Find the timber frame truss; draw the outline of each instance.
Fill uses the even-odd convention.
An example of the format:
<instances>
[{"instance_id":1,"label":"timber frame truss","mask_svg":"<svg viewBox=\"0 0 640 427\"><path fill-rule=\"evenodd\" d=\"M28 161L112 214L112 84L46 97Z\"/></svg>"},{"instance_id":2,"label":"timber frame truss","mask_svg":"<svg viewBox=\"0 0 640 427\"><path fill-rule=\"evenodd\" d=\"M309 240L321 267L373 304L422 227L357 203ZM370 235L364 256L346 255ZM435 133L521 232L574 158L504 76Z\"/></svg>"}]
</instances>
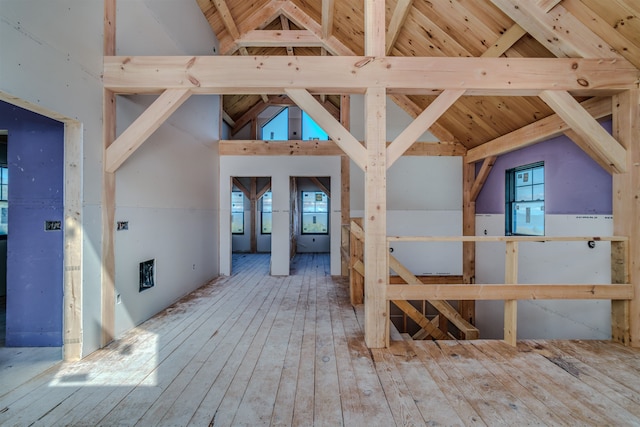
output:
<instances>
[{"instance_id":1,"label":"timber frame truss","mask_svg":"<svg viewBox=\"0 0 640 427\"><path fill-rule=\"evenodd\" d=\"M640 263L632 260L640 260L640 182L638 134L640 119L639 69L578 22L570 21L574 28L572 34L555 32L548 13L559 1L518 2L514 0L491 0L517 23L480 57L397 57L387 56L411 1L399 1L388 28L385 21L385 1L365 0L365 56L356 56L331 33L331 1L323 0L323 22L317 23L289 1L270 1L257 15L237 24L226 13L225 25L230 36L221 41L221 53L241 52L238 56L184 56L164 57L142 56L115 57L115 0L105 0L105 38L104 77L105 101L103 221L103 344L113 340L115 172L128 158L190 95L259 94L265 106L284 95L307 113L329 134L331 141L325 152L345 154L365 173L364 262L365 342L371 349L388 346L389 299L399 300L402 292L389 290L390 266L386 225L386 170L400 157L414 148L416 139L428 129L442 141L421 144L420 154L464 156L463 236L475 236L475 201L497 156L564 132L590 156L614 175L614 233L621 237L624 256L615 258L625 266L612 276L620 291L606 294L612 301L613 337L620 342L640 347ZM555 115L469 150L453 139L450 133L436 122L461 96L537 96L553 109ZM365 94L365 141L358 141L331 108L327 109L325 95ZM156 101L120 136L115 135L115 95L158 94ZM552 51L558 58L502 58L498 57L526 32ZM393 142L386 141L387 96L416 118ZM462 239L465 284L474 283L475 239ZM507 272L503 292L511 297L505 319L515 316L515 300L525 298L517 292L517 270ZM252 56L245 54L247 46L287 46L287 56ZM259 28L282 15L304 30L270 32ZM328 56L294 56L295 48L300 45L322 47ZM407 95L438 95L426 109L419 109ZM456 299L492 299L478 286L474 293L465 288ZM613 114L614 136L609 135L595 119ZM474 316L473 302L460 305L461 316L466 319ZM224 11L225 0L213 0L217 8ZM592 97L581 104L574 96ZM477 175L474 162L484 162ZM410 287L413 298L422 292ZM499 296L501 291L491 288L492 295Z\"/></svg>"}]
</instances>

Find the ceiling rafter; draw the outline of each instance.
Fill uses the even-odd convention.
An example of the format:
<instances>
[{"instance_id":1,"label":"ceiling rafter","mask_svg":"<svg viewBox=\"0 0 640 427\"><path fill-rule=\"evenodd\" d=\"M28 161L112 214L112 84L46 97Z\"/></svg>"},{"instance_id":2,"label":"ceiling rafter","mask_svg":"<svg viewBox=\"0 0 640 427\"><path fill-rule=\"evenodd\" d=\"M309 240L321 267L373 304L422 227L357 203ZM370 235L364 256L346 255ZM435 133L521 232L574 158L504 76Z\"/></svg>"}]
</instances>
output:
<instances>
[{"instance_id":1,"label":"ceiling rafter","mask_svg":"<svg viewBox=\"0 0 640 427\"><path fill-rule=\"evenodd\" d=\"M521 26L539 42L558 57L609 58L617 58L626 62L613 48L568 11L560 4L554 6L553 13L546 13L540 4L515 0L490 0L496 6Z\"/></svg>"},{"instance_id":2,"label":"ceiling rafter","mask_svg":"<svg viewBox=\"0 0 640 427\"><path fill-rule=\"evenodd\" d=\"M386 35L386 54L389 55L393 48L397 39L399 33L412 7L413 0L399 0L393 12Z\"/></svg>"},{"instance_id":3,"label":"ceiling rafter","mask_svg":"<svg viewBox=\"0 0 640 427\"><path fill-rule=\"evenodd\" d=\"M557 136L570 129L563 119L556 114L547 117L530 124L512 132L501 136L472 149L468 151L464 161L471 163L493 156L501 155L548 139ZM607 98L592 98L580 104L595 120L610 115L612 110L611 100Z\"/></svg>"},{"instance_id":4,"label":"ceiling rafter","mask_svg":"<svg viewBox=\"0 0 640 427\"><path fill-rule=\"evenodd\" d=\"M326 40L331 37L334 23L334 18L335 0L322 0L322 39Z\"/></svg>"}]
</instances>

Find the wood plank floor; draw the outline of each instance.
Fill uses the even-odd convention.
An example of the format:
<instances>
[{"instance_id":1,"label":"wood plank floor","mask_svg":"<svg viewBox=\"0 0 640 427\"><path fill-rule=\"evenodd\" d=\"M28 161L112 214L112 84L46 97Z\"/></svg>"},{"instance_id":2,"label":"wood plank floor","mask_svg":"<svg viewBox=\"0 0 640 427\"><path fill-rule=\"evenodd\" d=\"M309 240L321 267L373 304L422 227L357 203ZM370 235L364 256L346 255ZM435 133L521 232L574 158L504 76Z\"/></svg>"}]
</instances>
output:
<instances>
[{"instance_id":1,"label":"wood plank floor","mask_svg":"<svg viewBox=\"0 0 640 427\"><path fill-rule=\"evenodd\" d=\"M360 310L349 306L346 282L329 277L328 255L309 254L295 257L290 277L268 276L269 255L235 255L233 276L212 282L127 334L124 338L76 363L62 363L0 397L0 426L114 425L167 426L317 426L556 425L640 425L640 352L607 342L575 341L525 341L516 350L498 341L443 342L396 340L389 349L369 350L364 345Z\"/></svg>"}]
</instances>

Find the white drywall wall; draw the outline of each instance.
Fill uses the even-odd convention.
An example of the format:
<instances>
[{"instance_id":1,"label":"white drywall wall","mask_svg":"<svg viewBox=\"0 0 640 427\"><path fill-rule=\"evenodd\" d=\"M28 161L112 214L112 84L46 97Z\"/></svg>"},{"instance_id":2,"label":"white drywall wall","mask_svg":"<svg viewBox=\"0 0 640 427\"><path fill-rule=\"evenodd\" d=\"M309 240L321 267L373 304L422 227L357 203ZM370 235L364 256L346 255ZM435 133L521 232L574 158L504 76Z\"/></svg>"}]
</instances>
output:
<instances>
[{"instance_id":1,"label":"white drywall wall","mask_svg":"<svg viewBox=\"0 0 640 427\"><path fill-rule=\"evenodd\" d=\"M594 249L589 248L586 242L547 242L543 243L520 243L518 283L610 283L610 243L597 241ZM610 339L610 301L538 300L540 301L518 301L518 339ZM545 215L546 236L611 236L613 228L612 216L597 215ZM505 250L504 243L479 243L476 247L476 283L504 283ZM477 301L476 306L477 325L483 338L503 338L503 301ZM488 235L504 235L504 215L494 214L476 216L477 235L484 235L485 229Z\"/></svg>"},{"instance_id":2,"label":"white drywall wall","mask_svg":"<svg viewBox=\"0 0 640 427\"><path fill-rule=\"evenodd\" d=\"M220 242L220 274L227 275L231 274L231 238L230 185L232 177L242 177L251 176L272 177L273 215L271 243L271 275L289 275L289 222L290 212L289 197L290 177L330 177L332 194L330 220L331 252L330 259L332 275L340 275L340 241L341 235L340 196L341 192L340 179L340 158L336 156L319 157L303 156L222 156L220 160L220 226L219 230Z\"/></svg>"},{"instance_id":3,"label":"white drywall wall","mask_svg":"<svg viewBox=\"0 0 640 427\"><path fill-rule=\"evenodd\" d=\"M102 58L103 0L22 0L1 2L0 18L0 90L29 102L81 122L83 127L83 296L83 356L99 348L101 332L100 302L102 147ZM214 231L211 235L213 242L197 241L198 248L193 248L193 227L215 229L216 194L211 190L217 188L216 151L211 141L218 139L218 99L212 96L208 102L203 100L190 100L172 117L173 129L160 130L154 137L157 144L142 148L118 173L118 213L131 218L131 238L165 247L170 242L178 256L174 259L175 274L183 271L179 263L187 263L188 268L203 263L195 254L196 249L207 255L208 263L195 276L192 269L187 276L191 283L205 280L216 273L217 243ZM211 54L217 42L197 4L180 0L122 0L117 5L117 50L119 54ZM195 164L188 169L195 176L203 176L211 181L194 189L187 186L190 178L175 177L175 186L180 188L179 195L148 191L156 183L150 183L145 173L151 170L156 171L171 162L175 166L183 155ZM174 300L178 295L175 288L162 296L162 303L149 298L125 321L118 310L118 328L136 323L157 308ZM122 255L129 255L135 262L146 255L147 244L123 248L123 236L118 234L116 244L117 280L130 269L122 260ZM176 224L180 219L197 222L167 233L165 241L157 230ZM124 121L130 111L136 110L118 102L119 118ZM158 277L164 287L174 276L163 276L159 266ZM133 183L129 189L122 181L127 174ZM150 228L134 229L135 225L144 221ZM144 160L156 147L161 151ZM179 143L189 144L189 148L181 151ZM134 199L142 202L129 203Z\"/></svg>"}]
</instances>

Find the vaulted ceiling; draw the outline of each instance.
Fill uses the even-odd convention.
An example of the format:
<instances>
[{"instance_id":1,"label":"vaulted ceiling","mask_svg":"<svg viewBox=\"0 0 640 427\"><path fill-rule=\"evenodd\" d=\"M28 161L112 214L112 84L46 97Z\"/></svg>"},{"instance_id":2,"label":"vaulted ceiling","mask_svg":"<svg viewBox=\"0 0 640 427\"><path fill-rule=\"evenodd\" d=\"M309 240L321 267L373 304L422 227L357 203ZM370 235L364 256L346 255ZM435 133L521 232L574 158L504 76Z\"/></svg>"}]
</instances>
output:
<instances>
[{"instance_id":1,"label":"vaulted ceiling","mask_svg":"<svg viewBox=\"0 0 640 427\"><path fill-rule=\"evenodd\" d=\"M640 69L640 0L386 0L386 50L388 56L543 58L547 57L604 58L628 62ZM343 56L364 55L364 0L196 0L220 42L219 55L288 55L305 56L338 55ZM462 96L431 127L431 132L442 141L459 143L470 149L494 140L554 114L553 110L538 97L492 96ZM286 96L260 95L225 95L223 102L225 120L236 130L246 124L248 119L269 105L288 103ZM390 98L414 118L434 101L437 96L395 95ZM339 106L339 94L328 94L317 97L334 113ZM596 118L608 114L606 110L592 113ZM576 98L583 103L588 98Z\"/></svg>"}]
</instances>

